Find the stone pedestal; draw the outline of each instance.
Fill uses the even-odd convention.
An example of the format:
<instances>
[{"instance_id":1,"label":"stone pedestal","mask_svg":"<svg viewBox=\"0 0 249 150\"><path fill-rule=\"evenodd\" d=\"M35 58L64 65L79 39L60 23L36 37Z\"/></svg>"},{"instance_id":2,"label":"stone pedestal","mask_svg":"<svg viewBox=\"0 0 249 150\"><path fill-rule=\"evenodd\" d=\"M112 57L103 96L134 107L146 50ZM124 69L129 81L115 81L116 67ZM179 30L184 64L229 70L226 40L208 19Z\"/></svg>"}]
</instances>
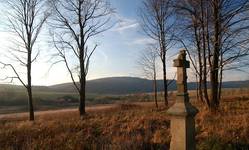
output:
<instances>
[{"instance_id":1,"label":"stone pedestal","mask_svg":"<svg viewBox=\"0 0 249 150\"><path fill-rule=\"evenodd\" d=\"M175 104L166 112L171 116L171 136L170 150L195 150L195 123L194 118L198 111L189 101L189 98L187 90L187 79L186 68L189 68L189 61L186 61L186 54L185 50L181 50L179 55L177 59L175 60L174 61L174 67L177 67L177 96Z\"/></svg>"}]
</instances>

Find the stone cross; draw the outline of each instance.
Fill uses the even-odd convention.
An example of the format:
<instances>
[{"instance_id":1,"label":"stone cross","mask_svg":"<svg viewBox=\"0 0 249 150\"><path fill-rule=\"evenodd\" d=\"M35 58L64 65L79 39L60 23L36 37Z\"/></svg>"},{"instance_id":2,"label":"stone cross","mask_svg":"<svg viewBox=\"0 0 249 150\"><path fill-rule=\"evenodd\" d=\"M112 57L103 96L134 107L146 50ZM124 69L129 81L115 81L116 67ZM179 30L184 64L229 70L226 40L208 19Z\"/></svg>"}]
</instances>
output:
<instances>
[{"instance_id":1,"label":"stone cross","mask_svg":"<svg viewBox=\"0 0 249 150\"><path fill-rule=\"evenodd\" d=\"M175 104L170 108L168 109L167 113L170 115L171 121L170 129L171 133L171 137L170 150L195 150L195 122L194 118L198 111L189 101L189 98L187 88L187 74L186 69L190 67L189 63L190 62L186 60L186 52L185 50L181 50L179 55L177 59L175 60L174 61L174 67L177 67L177 96Z\"/></svg>"}]
</instances>

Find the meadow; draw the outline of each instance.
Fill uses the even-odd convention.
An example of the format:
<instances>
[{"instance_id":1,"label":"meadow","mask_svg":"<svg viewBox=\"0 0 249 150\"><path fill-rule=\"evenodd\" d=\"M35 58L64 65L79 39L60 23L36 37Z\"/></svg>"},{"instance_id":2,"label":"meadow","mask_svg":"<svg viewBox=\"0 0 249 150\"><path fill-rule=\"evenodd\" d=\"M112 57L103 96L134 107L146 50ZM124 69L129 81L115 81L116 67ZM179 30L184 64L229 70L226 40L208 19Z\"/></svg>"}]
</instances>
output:
<instances>
[{"instance_id":1,"label":"meadow","mask_svg":"<svg viewBox=\"0 0 249 150\"><path fill-rule=\"evenodd\" d=\"M150 97L150 94L141 94L139 95L129 95L123 96L124 100L119 104L113 104L113 107L88 111L86 116L80 120L79 113L75 110L70 110L63 112L58 111L53 113L36 115L36 120L32 122L27 121L27 116L12 118L2 118L0 121L0 149L49 149L125 149L169 149L170 135L169 130L170 122L169 117L166 113L166 109L161 101L159 109L155 109L153 102L140 102L132 103L126 100L137 97L139 101L145 97ZM192 102L200 111L195 118L196 122L196 138L198 150L235 150L240 149L245 150L249 149L249 96L248 89L231 89L225 91L222 100L220 110L215 114L210 114L203 105L192 98ZM194 97L194 92L190 92L190 97ZM174 99L174 93L172 93L172 99Z\"/></svg>"},{"instance_id":2,"label":"meadow","mask_svg":"<svg viewBox=\"0 0 249 150\"><path fill-rule=\"evenodd\" d=\"M78 94L74 92L55 91L48 89L45 87L35 87L33 91L34 107L36 111L54 110L68 108L76 108L78 105ZM28 109L28 105L27 94L24 88L18 86L0 85L0 114L17 113L22 112L26 112ZM153 101L153 97L152 93L122 94L124 95L107 94L87 93L86 98L86 106L92 106L105 104L127 103L132 102L149 102ZM249 95L249 88L239 88L235 89L224 89L222 95L223 98L228 98L232 97L236 99L242 99ZM189 95L191 99L196 99L196 93L194 90L190 90ZM169 100L175 100L175 92L170 90L169 95ZM163 99L163 93L159 92L158 97L159 101Z\"/></svg>"},{"instance_id":3,"label":"meadow","mask_svg":"<svg viewBox=\"0 0 249 150\"><path fill-rule=\"evenodd\" d=\"M72 108L77 106L78 104L78 94L73 92L53 91L44 87L35 87L33 91L34 107L36 111L49 110L61 109L66 108ZM28 107L27 93L25 89L23 87L17 86L1 85L0 88L0 114L15 113L22 112L26 112L28 109L27 105ZM92 105L96 104L101 103L101 101L98 95L93 93L93 94L89 93L88 95L87 93L87 100L86 104L88 105Z\"/></svg>"}]
</instances>

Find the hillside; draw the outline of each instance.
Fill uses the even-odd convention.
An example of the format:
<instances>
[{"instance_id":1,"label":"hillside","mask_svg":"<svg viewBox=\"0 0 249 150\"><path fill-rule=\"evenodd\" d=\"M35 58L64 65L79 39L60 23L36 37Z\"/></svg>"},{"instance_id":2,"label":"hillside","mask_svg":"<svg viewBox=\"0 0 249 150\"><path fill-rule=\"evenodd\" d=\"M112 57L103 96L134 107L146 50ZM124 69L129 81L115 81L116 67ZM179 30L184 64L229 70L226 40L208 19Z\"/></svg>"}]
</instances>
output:
<instances>
[{"instance_id":1,"label":"hillside","mask_svg":"<svg viewBox=\"0 0 249 150\"><path fill-rule=\"evenodd\" d=\"M113 95L128 94L132 94L141 93L152 92L153 90L152 85L152 81L150 80L140 78L132 77L110 77L108 78L104 78L92 80L87 81L87 83L86 87L87 93L91 93L104 95L115 94ZM71 83L62 83L64 84L60 84L49 86L35 86L34 85L33 90L39 92L52 92L75 93L76 91L73 84ZM224 82L223 84L223 88L240 88L249 87L249 80L245 81L234 81ZM21 86L11 85L0 85L0 92L19 91L24 91L24 90ZM171 83L169 87L169 91L176 90L176 81L174 80L168 82L172 82ZM196 89L196 84L195 82L191 82L189 83L188 84L188 90L192 90ZM162 80L158 80L158 89L159 91L163 91L163 82Z\"/></svg>"},{"instance_id":2,"label":"hillside","mask_svg":"<svg viewBox=\"0 0 249 150\"><path fill-rule=\"evenodd\" d=\"M150 92L153 90L152 85L153 84L151 80L144 79L140 78L130 77L112 77L108 78L104 78L93 80L91 80L87 81L86 89L88 93L105 94L126 94L143 93ZM61 84L50 86L49 88L55 91L71 92L75 92L75 89L72 83L63 83L65 84ZM158 86L160 92L163 88L163 84L162 80L158 80ZM175 80L171 87L169 88L171 89L175 89Z\"/></svg>"},{"instance_id":3,"label":"hillside","mask_svg":"<svg viewBox=\"0 0 249 150\"><path fill-rule=\"evenodd\" d=\"M112 77L108 78L105 78L87 81L87 83L86 88L88 93L105 94L130 94L141 93L152 92L153 90L152 85L152 81L150 80L140 78L130 77ZM249 80L245 81L234 81L224 82L223 84L223 88L240 88L249 87ZM73 92L75 91L74 87L72 83L63 83L65 84L61 84L50 86L49 88L54 91ZM176 90L176 82L174 79L173 81L167 81L172 83L170 85L168 90ZM188 90L192 90L196 89L196 84L195 82L191 82L189 83L188 84ZM159 91L163 91L163 80L158 80L158 89Z\"/></svg>"}]
</instances>

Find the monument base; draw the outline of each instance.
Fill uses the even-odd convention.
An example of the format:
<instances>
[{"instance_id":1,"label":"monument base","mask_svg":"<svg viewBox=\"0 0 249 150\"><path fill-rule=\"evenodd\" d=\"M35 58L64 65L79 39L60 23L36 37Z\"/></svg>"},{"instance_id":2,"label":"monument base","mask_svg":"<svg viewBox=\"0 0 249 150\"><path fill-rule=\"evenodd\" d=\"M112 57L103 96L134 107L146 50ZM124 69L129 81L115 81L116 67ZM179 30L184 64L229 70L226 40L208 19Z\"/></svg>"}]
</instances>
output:
<instances>
[{"instance_id":1,"label":"monument base","mask_svg":"<svg viewBox=\"0 0 249 150\"><path fill-rule=\"evenodd\" d=\"M175 117L175 116L171 118L171 133L175 133L173 134L172 134L170 146L170 150L195 150L195 134L192 133L195 133L195 121L193 117L187 117L181 116Z\"/></svg>"}]
</instances>

